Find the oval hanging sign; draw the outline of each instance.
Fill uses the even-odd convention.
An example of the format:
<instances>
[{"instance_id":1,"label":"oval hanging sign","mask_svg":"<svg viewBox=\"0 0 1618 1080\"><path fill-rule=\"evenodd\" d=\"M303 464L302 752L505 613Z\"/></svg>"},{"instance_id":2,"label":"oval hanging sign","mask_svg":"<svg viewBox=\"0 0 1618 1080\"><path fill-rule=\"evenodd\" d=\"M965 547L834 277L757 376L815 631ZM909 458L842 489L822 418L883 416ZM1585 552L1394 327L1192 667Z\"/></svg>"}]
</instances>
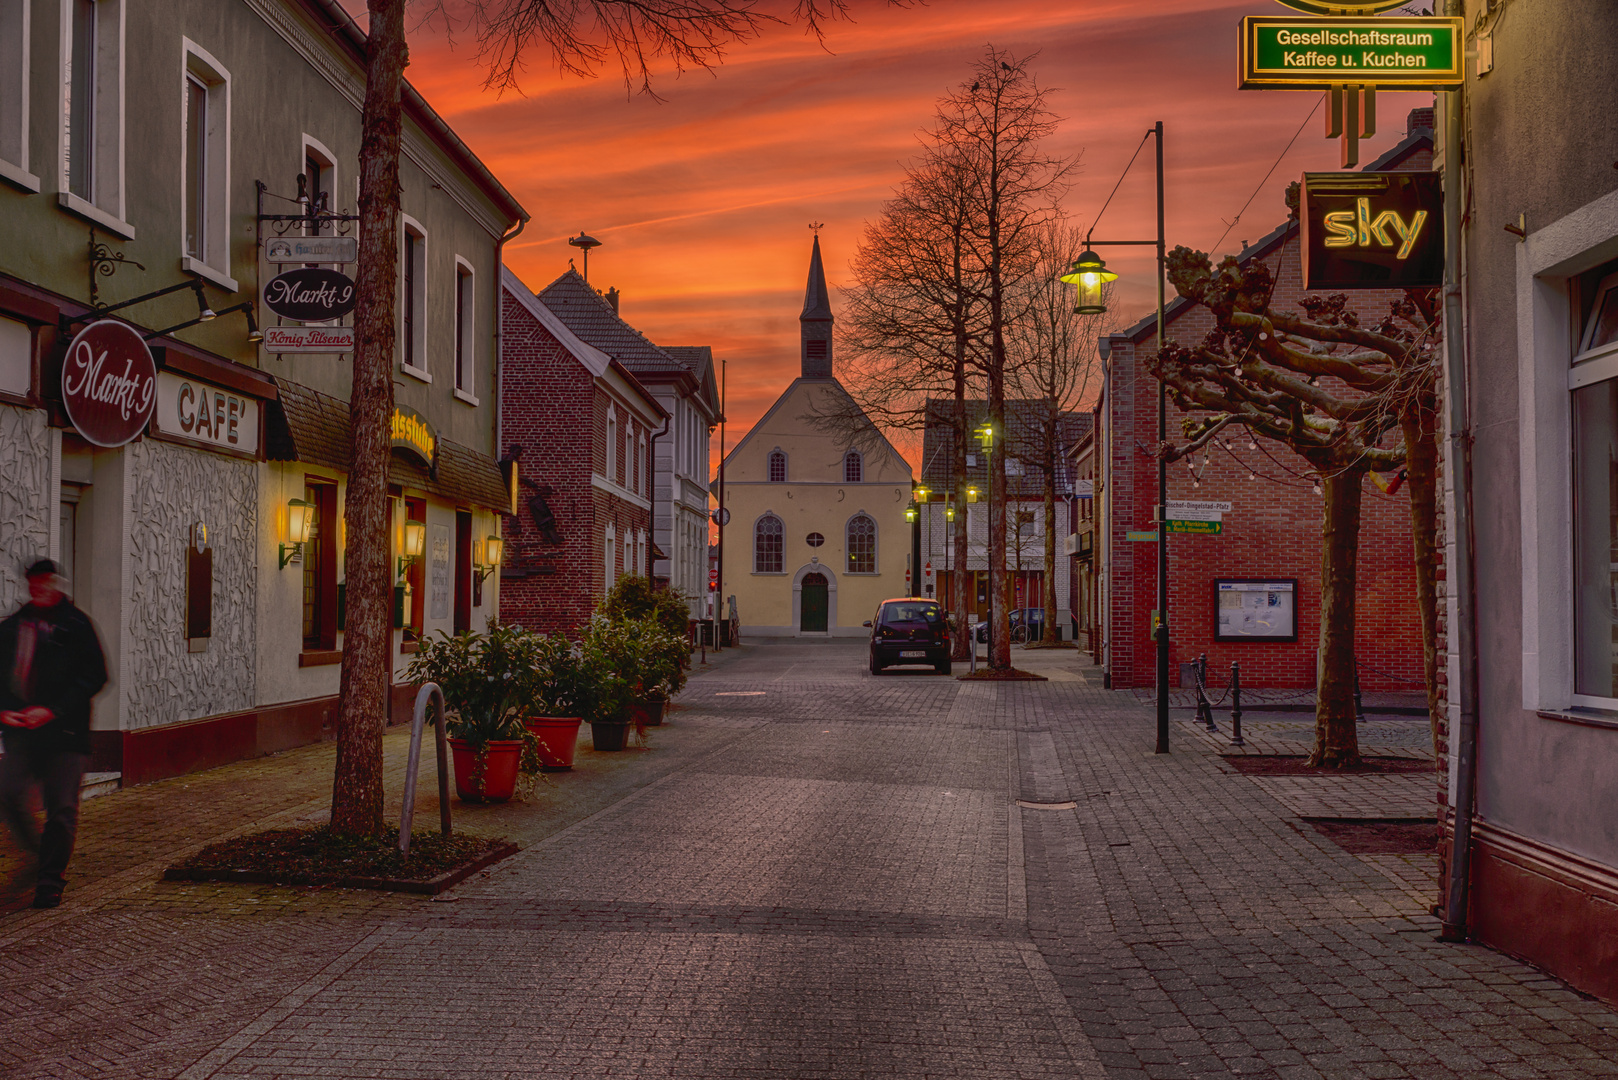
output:
<instances>
[{"instance_id":1,"label":"oval hanging sign","mask_svg":"<svg viewBox=\"0 0 1618 1080\"><path fill-rule=\"evenodd\" d=\"M356 298L356 287L352 279L341 273L320 267L301 267L286 271L270 279L264 286L263 297L265 306L276 315L298 322L323 322L342 318L354 309Z\"/></svg>"},{"instance_id":2,"label":"oval hanging sign","mask_svg":"<svg viewBox=\"0 0 1618 1080\"><path fill-rule=\"evenodd\" d=\"M116 448L130 442L144 430L156 406L156 366L143 336L127 324L108 319L89 324L76 335L69 346L63 363L61 387L64 407L75 428L90 444L105 448Z\"/></svg>"},{"instance_id":3,"label":"oval hanging sign","mask_svg":"<svg viewBox=\"0 0 1618 1080\"><path fill-rule=\"evenodd\" d=\"M1394 9L1406 5L1410 0L1277 0L1281 5L1313 15L1371 15Z\"/></svg>"}]
</instances>

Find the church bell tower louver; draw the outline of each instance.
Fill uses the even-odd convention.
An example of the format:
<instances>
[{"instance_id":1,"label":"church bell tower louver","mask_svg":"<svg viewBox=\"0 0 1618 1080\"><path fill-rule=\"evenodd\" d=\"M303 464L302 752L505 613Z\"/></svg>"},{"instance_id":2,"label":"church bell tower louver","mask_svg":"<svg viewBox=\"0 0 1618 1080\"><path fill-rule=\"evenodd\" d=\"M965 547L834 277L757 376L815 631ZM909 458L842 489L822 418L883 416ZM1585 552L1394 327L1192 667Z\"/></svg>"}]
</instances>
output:
<instances>
[{"instance_id":1,"label":"church bell tower louver","mask_svg":"<svg viewBox=\"0 0 1618 1080\"><path fill-rule=\"evenodd\" d=\"M813 244L804 307L800 316L801 336L801 373L804 378L832 378L832 336L833 320L817 234Z\"/></svg>"}]
</instances>

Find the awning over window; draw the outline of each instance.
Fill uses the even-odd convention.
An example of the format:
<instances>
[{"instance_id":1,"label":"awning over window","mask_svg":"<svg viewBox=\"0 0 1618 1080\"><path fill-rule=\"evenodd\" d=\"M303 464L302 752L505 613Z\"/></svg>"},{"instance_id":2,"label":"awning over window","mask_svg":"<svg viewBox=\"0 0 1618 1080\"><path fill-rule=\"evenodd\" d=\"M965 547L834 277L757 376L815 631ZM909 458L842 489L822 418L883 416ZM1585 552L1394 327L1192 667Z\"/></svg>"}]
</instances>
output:
<instances>
[{"instance_id":1,"label":"awning over window","mask_svg":"<svg viewBox=\"0 0 1618 1080\"><path fill-rule=\"evenodd\" d=\"M268 407L267 456L270 460L299 461L347 472L350 464L352 437L348 402L285 379L275 378L280 394ZM497 512L510 511L510 496L498 464L493 458L446 439L439 439L436 477L424 466L396 452L390 456L389 482L435 495L447 501L478 506Z\"/></svg>"}]
</instances>

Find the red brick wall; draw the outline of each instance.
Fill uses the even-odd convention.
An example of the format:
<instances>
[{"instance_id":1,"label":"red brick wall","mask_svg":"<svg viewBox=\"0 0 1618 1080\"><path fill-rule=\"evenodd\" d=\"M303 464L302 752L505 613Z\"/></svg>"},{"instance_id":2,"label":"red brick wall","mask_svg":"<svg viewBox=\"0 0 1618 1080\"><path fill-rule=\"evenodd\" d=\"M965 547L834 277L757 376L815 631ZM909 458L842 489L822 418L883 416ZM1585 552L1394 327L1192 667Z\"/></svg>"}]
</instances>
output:
<instances>
[{"instance_id":1,"label":"red brick wall","mask_svg":"<svg viewBox=\"0 0 1618 1080\"><path fill-rule=\"evenodd\" d=\"M1260 438L1252 450L1246 428L1231 427L1211 450L1206 469L1202 452L1194 456L1198 479L1184 460L1168 466L1168 497L1172 500L1230 501L1221 536L1169 535L1171 682L1178 686L1178 665L1206 652L1214 686L1228 682L1230 662L1240 661L1244 687L1305 688L1315 685L1314 657L1319 640L1321 497L1314 494L1310 465L1284 445ZM1112 491L1111 672L1114 687L1151 686L1155 680L1155 646L1150 637L1150 614L1156 606L1156 543L1126 541L1126 531L1151 529L1156 494L1157 382L1145 368L1144 358L1156 345L1150 331L1135 344L1115 337L1111 359ZM1368 478L1364 485L1357 599L1356 647L1363 690L1416 692L1424 689L1408 501L1403 492L1387 497ZM1296 578L1296 643L1214 642L1215 578ZM1293 238L1265 258L1279 278L1274 303L1280 310L1295 310L1302 295L1298 243ZM1199 341L1213 325L1208 310L1193 306L1169 321L1167 338L1189 344ZM1387 290L1349 294L1363 321L1380 320L1397 294ZM1169 439L1180 439L1182 413L1169 403Z\"/></svg>"},{"instance_id":2,"label":"red brick wall","mask_svg":"<svg viewBox=\"0 0 1618 1080\"><path fill-rule=\"evenodd\" d=\"M511 446L521 447L520 472L524 479L553 489L548 500L563 540L559 546L543 542L525 505L534 492L526 483L520 496L521 514L504 519L506 548L500 591L500 616L505 621L548 632L571 629L588 618L604 592L605 531L610 524L616 533L614 577L624 573L626 530L651 530L650 511L591 485L591 472L605 473L607 406L616 397L556 340L518 301L508 295L503 298L501 403L505 453ZM622 399L616 399L619 422L619 476L625 464L621 443L626 426L636 438L645 430Z\"/></svg>"}]
</instances>

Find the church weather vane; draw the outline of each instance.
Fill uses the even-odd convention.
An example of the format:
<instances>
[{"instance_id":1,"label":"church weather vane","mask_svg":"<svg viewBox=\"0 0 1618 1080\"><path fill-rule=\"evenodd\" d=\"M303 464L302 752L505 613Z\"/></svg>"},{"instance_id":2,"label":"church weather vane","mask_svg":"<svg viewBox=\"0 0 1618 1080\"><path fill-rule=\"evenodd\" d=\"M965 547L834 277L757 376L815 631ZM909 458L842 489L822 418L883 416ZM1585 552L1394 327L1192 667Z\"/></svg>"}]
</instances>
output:
<instances>
[{"instance_id":1,"label":"church weather vane","mask_svg":"<svg viewBox=\"0 0 1618 1080\"><path fill-rule=\"evenodd\" d=\"M813 222L808 226L816 237L818 237L818 232L826 226L821 222Z\"/></svg>"}]
</instances>

